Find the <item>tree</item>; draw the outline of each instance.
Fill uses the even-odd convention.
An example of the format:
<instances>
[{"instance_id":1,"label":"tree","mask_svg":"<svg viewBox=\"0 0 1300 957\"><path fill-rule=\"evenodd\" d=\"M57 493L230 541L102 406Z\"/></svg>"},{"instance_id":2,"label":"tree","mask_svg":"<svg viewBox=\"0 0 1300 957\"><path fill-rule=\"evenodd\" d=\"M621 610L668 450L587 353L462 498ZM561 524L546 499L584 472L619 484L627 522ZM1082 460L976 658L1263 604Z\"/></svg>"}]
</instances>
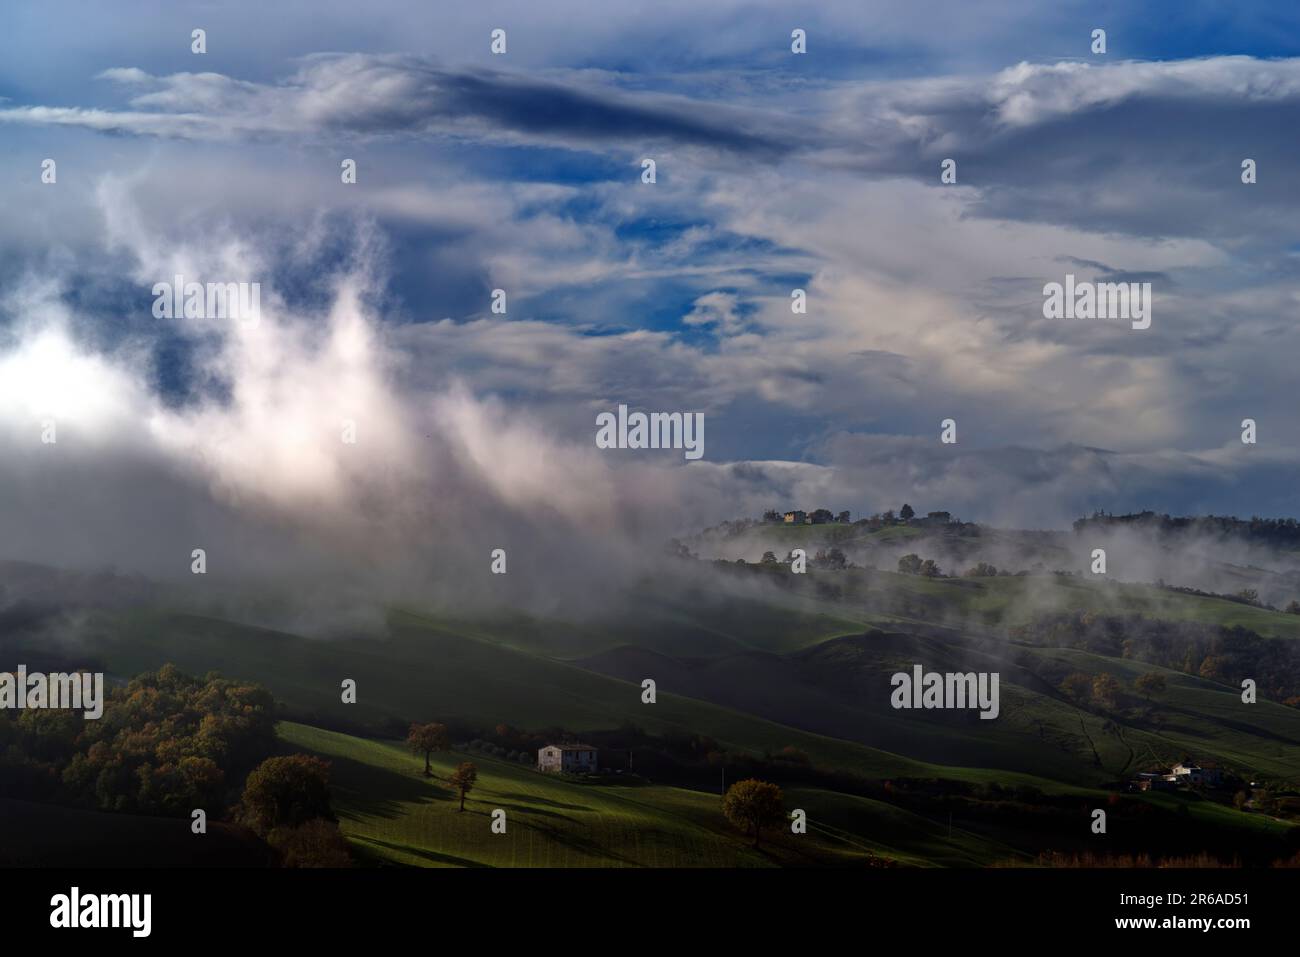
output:
<instances>
[{"instance_id":1,"label":"tree","mask_svg":"<svg viewBox=\"0 0 1300 957\"><path fill-rule=\"evenodd\" d=\"M904 522L909 521L914 517L915 513L910 504L904 504L899 512L899 516Z\"/></svg>"},{"instance_id":2,"label":"tree","mask_svg":"<svg viewBox=\"0 0 1300 957\"><path fill-rule=\"evenodd\" d=\"M918 574L924 577L942 577L941 569L933 559L925 559L918 570Z\"/></svg>"},{"instance_id":3,"label":"tree","mask_svg":"<svg viewBox=\"0 0 1300 957\"><path fill-rule=\"evenodd\" d=\"M1245 790L1239 790L1234 796L1233 803L1237 810L1244 810L1249 801L1249 796Z\"/></svg>"},{"instance_id":4,"label":"tree","mask_svg":"<svg viewBox=\"0 0 1300 957\"><path fill-rule=\"evenodd\" d=\"M1286 613L1300 615L1300 601L1292 600L1285 609Z\"/></svg>"},{"instance_id":5,"label":"tree","mask_svg":"<svg viewBox=\"0 0 1300 957\"><path fill-rule=\"evenodd\" d=\"M762 827L778 824L784 817L782 791L777 785L751 778L733 784L728 790L723 800L723 811L728 820L734 825L753 836L753 847L759 847Z\"/></svg>"},{"instance_id":6,"label":"tree","mask_svg":"<svg viewBox=\"0 0 1300 957\"><path fill-rule=\"evenodd\" d=\"M423 753L426 761L424 772L425 776L432 776L430 758L432 753L448 750L449 746L448 730L445 725L438 723L431 723L423 724L413 723L410 728L407 741L411 751L416 754Z\"/></svg>"},{"instance_id":7,"label":"tree","mask_svg":"<svg viewBox=\"0 0 1300 957\"><path fill-rule=\"evenodd\" d=\"M773 551L766 551L762 554L761 561L762 564L777 564L777 559Z\"/></svg>"},{"instance_id":8,"label":"tree","mask_svg":"<svg viewBox=\"0 0 1300 957\"><path fill-rule=\"evenodd\" d=\"M342 868L352 866L348 843L336 823L316 818L294 828L279 828L268 834L268 842L280 855L281 866L288 868Z\"/></svg>"},{"instance_id":9,"label":"tree","mask_svg":"<svg viewBox=\"0 0 1300 957\"><path fill-rule=\"evenodd\" d=\"M847 557L843 551L837 547L833 547L826 551L818 551L814 558L814 566L821 568L839 570L845 569L848 565Z\"/></svg>"},{"instance_id":10,"label":"tree","mask_svg":"<svg viewBox=\"0 0 1300 957\"><path fill-rule=\"evenodd\" d=\"M913 553L903 556L898 560L897 569L899 573L912 574L918 574L922 566L922 561L918 555Z\"/></svg>"},{"instance_id":11,"label":"tree","mask_svg":"<svg viewBox=\"0 0 1300 957\"><path fill-rule=\"evenodd\" d=\"M477 766L470 762L462 762L451 775L449 782L453 788L459 792L460 802L459 810L463 812L466 794L472 790L477 780Z\"/></svg>"},{"instance_id":12,"label":"tree","mask_svg":"<svg viewBox=\"0 0 1300 957\"><path fill-rule=\"evenodd\" d=\"M967 569L963 574L964 577L995 577L998 573L998 569L990 563L982 561Z\"/></svg>"},{"instance_id":13,"label":"tree","mask_svg":"<svg viewBox=\"0 0 1300 957\"><path fill-rule=\"evenodd\" d=\"M1086 702L1091 698L1092 680L1087 674L1080 672L1075 672L1066 676L1061 683L1060 688L1067 696L1080 702Z\"/></svg>"},{"instance_id":14,"label":"tree","mask_svg":"<svg viewBox=\"0 0 1300 957\"><path fill-rule=\"evenodd\" d=\"M298 754L289 756L268 758L248 775L241 801L245 822L258 834L264 836L276 828L297 827L315 818L334 820L329 797L329 763L313 756Z\"/></svg>"},{"instance_id":15,"label":"tree","mask_svg":"<svg viewBox=\"0 0 1300 957\"><path fill-rule=\"evenodd\" d=\"M1118 698L1121 689L1118 680L1112 675L1108 673L1101 673L1094 678L1092 684L1092 691L1094 699L1108 706L1114 706Z\"/></svg>"},{"instance_id":16,"label":"tree","mask_svg":"<svg viewBox=\"0 0 1300 957\"><path fill-rule=\"evenodd\" d=\"M1217 680L1225 677L1224 673L1225 659L1221 656L1207 655L1202 662L1199 671L1199 675L1208 680Z\"/></svg>"},{"instance_id":17,"label":"tree","mask_svg":"<svg viewBox=\"0 0 1300 957\"><path fill-rule=\"evenodd\" d=\"M1136 689L1148 700L1154 695L1163 693L1166 689L1166 682L1164 676L1156 672L1146 672L1138 677L1135 682Z\"/></svg>"}]
</instances>

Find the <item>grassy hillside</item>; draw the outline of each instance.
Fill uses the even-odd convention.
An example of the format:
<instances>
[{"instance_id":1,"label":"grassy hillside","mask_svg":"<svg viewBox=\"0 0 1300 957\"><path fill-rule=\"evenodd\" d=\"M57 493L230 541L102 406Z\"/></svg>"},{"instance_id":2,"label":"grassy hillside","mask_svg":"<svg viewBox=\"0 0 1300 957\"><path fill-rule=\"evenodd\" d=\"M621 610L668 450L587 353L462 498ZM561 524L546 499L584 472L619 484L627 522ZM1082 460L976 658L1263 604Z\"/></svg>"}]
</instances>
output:
<instances>
[{"instance_id":1,"label":"grassy hillside","mask_svg":"<svg viewBox=\"0 0 1300 957\"><path fill-rule=\"evenodd\" d=\"M616 675L655 674L687 694L828 736L847 739L933 763L1024 771L1085 786L1110 783L1154 764L1171 764L1187 753L1247 772L1300 781L1300 712L1265 700L1247 707L1229 687L1146 664L1074 651L992 641L973 646L952 636L871 632L828 642L791 656L743 655L705 661L681 661L626 648L588 661L589 667ZM910 671L914 662L939 672L998 672L1001 711L996 721L983 721L970 712L895 710L890 706L890 675ZM1105 713L1079 707L1057 689L1065 674L1114 674L1125 689L1122 706ZM1135 678L1152 670L1165 676L1169 690L1148 703L1133 691Z\"/></svg>"},{"instance_id":2,"label":"grassy hillside","mask_svg":"<svg viewBox=\"0 0 1300 957\"><path fill-rule=\"evenodd\" d=\"M503 721L524 728L563 727L574 732L613 729L629 721L657 735L669 730L710 736L732 751L800 749L818 765L875 777L947 777L964 780L1032 783L1043 788L1091 787L1186 753L1287 779L1300 764L1300 713L1264 702L1243 713L1223 687L1170 674L1171 694L1154 715L1134 714L1118 720L1074 707L1055 688L1068 670L1113 671L1127 687L1146 665L1015 645L993 639L971 646L966 630L946 631L930 623L961 608L1014 618L1029 604L1096 606L1096 596L1125 599L1167 615L1270 614L1229 602L1126 586L1103 586L1057 577L935 580L885 573L847 573L835 577L871 598L887 588L892 599L916 600L925 619L890 622L919 629L917 633L873 632L831 612L852 607L852 599L824 603L825 614L801 617L787 607L752 601L732 613L726 601L699 612L669 604L651 629L644 621L622 633L609 629L566 644L562 623L459 622L395 612L386 638L321 641L194 616L137 613L105 619L94 649L116 674L132 674L171 661L194 673L213 669L264 683L300 717L330 726L391 729L391 723L434 719L487 729ZM934 670L987 670L1001 673L1002 715L986 723L967 713L901 712L889 708L889 674L919 662ZM629 637L638 640L573 664L546 656L554 643L569 651ZM660 697L654 706L641 703L640 680L655 677ZM358 703L342 705L338 690L344 677L358 682ZM857 632L854 638L821 638L837 626ZM679 646L694 652L677 658L661 650ZM705 633L710 654L691 643ZM796 594L791 600L815 606L818 599ZM1297 616L1273 615L1289 625Z\"/></svg>"},{"instance_id":3,"label":"grassy hillside","mask_svg":"<svg viewBox=\"0 0 1300 957\"><path fill-rule=\"evenodd\" d=\"M113 673L132 674L171 662L188 671L216 670L263 683L298 716L329 725L366 726L377 732L396 723L435 719L488 729L503 721L526 729L561 726L571 731L613 729L629 721L653 733L673 731L709 734L730 750L759 752L792 746L808 754L816 764L875 778L901 776L1021 783L1052 790L1071 786L1031 773L999 772L975 766L941 766L827 736L799 730L732 709L672 693L671 686L660 685L656 705L642 704L639 682L621 680L461 634L433 620L395 614L387 639L315 640L194 616L138 614L101 624L106 634L94 647ZM344 677L357 680L357 704L342 704L339 689Z\"/></svg>"},{"instance_id":4,"label":"grassy hillside","mask_svg":"<svg viewBox=\"0 0 1300 957\"><path fill-rule=\"evenodd\" d=\"M446 754L435 756L433 779L422 776L422 761L397 742L371 740L286 722L279 729L285 750L312 752L330 761L335 808L343 830L362 862L416 866L591 867L879 866L883 865L964 867L1032 863L1037 853L1049 847L1070 850L1099 849L1088 828L1087 807L1105 806L1105 793L1079 793L1077 810L1065 812L1049 833L1024 810L998 814L990 804L974 818L970 806L941 804L925 814L880 800L809 787L786 788L784 806L807 814L808 833L794 836L785 827L774 828L757 851L723 818L717 794L655 784L611 783L537 773L534 769L480 755ZM1239 812L1194 794L1153 794L1128 796L1115 824L1125 842L1142 841L1142 808L1161 814L1166 847L1197 848L1207 840L1228 860L1239 847L1283 848L1290 826L1262 815ZM458 762L468 759L477 765L480 776L463 813L445 779ZM507 833L492 834L491 813L498 809L506 811Z\"/></svg>"},{"instance_id":5,"label":"grassy hillside","mask_svg":"<svg viewBox=\"0 0 1300 957\"><path fill-rule=\"evenodd\" d=\"M571 867L575 866L690 867L871 864L876 858L904 863L983 864L1015 854L1009 848L958 829L949 838L945 825L879 802L812 789L789 792L786 807L804 809L810 817L809 833L797 836L780 829L756 851L721 815L718 795L666 786L586 783L478 755L435 755L433 780L422 776L422 761L396 742L373 741L285 722L279 732L287 748L312 752L331 760L336 809L343 829L362 857L380 862L418 866ZM480 775L463 814L444 780L457 763L468 758L478 766ZM491 833L490 813L497 808L507 811L507 834Z\"/></svg>"},{"instance_id":6,"label":"grassy hillside","mask_svg":"<svg viewBox=\"0 0 1300 957\"><path fill-rule=\"evenodd\" d=\"M1146 617L1229 626L1240 625L1267 637L1300 638L1300 615L1288 614L1224 599L1183 593L1144 584L1131 584L1087 577L1044 574L979 578L931 578L872 569L852 569L836 572L811 571L805 576L793 576L786 566L749 566L740 574L769 579L804 598L808 611L878 624L901 623L942 623L970 630L1002 632L1048 613L1086 611L1110 615L1138 614ZM822 592L828 587L835 593L829 597Z\"/></svg>"}]
</instances>

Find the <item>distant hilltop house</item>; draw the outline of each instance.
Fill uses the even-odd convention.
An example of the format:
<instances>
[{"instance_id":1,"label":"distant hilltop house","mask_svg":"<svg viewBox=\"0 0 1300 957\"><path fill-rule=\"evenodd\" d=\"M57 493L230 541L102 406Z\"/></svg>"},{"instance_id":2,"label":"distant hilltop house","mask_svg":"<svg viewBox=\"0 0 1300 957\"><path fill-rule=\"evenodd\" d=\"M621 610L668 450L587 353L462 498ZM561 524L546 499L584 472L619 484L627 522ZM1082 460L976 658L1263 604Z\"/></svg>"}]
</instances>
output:
<instances>
[{"instance_id":1,"label":"distant hilltop house","mask_svg":"<svg viewBox=\"0 0 1300 957\"><path fill-rule=\"evenodd\" d=\"M1158 791L1173 790L1178 787L1177 781L1173 780L1173 776L1157 772L1144 772L1139 774L1135 780L1138 789L1144 791Z\"/></svg>"},{"instance_id":2,"label":"distant hilltop house","mask_svg":"<svg viewBox=\"0 0 1300 957\"><path fill-rule=\"evenodd\" d=\"M582 773L597 771L597 749L593 746L582 744L562 744L558 745L547 745L538 751L538 770L545 772Z\"/></svg>"},{"instance_id":3,"label":"distant hilltop house","mask_svg":"<svg viewBox=\"0 0 1300 957\"><path fill-rule=\"evenodd\" d=\"M933 511L928 513L925 518L918 518L912 521L911 524L926 527L926 526L945 525L950 524L952 520L950 512L944 511Z\"/></svg>"},{"instance_id":4,"label":"distant hilltop house","mask_svg":"<svg viewBox=\"0 0 1300 957\"><path fill-rule=\"evenodd\" d=\"M1172 790L1188 786L1197 786L1220 787L1223 782L1223 772L1219 767L1211 765L1204 766L1180 763L1174 765L1169 772L1141 772L1133 781L1139 790Z\"/></svg>"},{"instance_id":5,"label":"distant hilltop house","mask_svg":"<svg viewBox=\"0 0 1300 957\"><path fill-rule=\"evenodd\" d=\"M781 518L785 524L827 524L834 523L851 524L850 510L841 511L838 515L827 509L819 508L810 513L800 510L793 510L782 513ZM764 517L772 519L776 516L776 512L770 512Z\"/></svg>"},{"instance_id":6,"label":"distant hilltop house","mask_svg":"<svg viewBox=\"0 0 1300 957\"><path fill-rule=\"evenodd\" d=\"M1171 770L1174 777L1193 785L1201 785L1216 786L1222 783L1222 771L1218 767L1210 766L1189 765L1180 763L1173 766Z\"/></svg>"}]
</instances>

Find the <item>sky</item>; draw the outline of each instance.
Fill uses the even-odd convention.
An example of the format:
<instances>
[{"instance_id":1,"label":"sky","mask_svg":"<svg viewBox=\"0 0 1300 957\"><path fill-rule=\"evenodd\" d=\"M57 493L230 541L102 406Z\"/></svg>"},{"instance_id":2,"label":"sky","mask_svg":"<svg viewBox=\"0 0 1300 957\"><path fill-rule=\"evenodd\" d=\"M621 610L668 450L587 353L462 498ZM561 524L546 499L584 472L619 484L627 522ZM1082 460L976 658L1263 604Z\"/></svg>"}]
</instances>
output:
<instances>
[{"instance_id":1,"label":"sky","mask_svg":"<svg viewBox=\"0 0 1300 957\"><path fill-rule=\"evenodd\" d=\"M213 542L245 570L357 563L419 569L510 541L526 565L570 548L591 574L651 540L776 507L868 513L910 505L1010 527L1058 528L1095 509L1294 516L1300 421L1295 416L1300 295L1300 8L1285 3L590 3L19 2L0 10L0 548L0 558L171 569L194 542ZM704 414L705 454L595 447L596 415L618 408ZM1044 318L1044 284L1077 281L1151 283L1152 324ZM190 281L260 283L261 322L156 318L153 287L180 274ZM806 53L791 52L792 30L806 31ZM956 183L941 182L943 160L956 160ZM1256 420L1257 442L1241 442L1245 418ZM792 312L792 290L806 291L807 312ZM42 160L56 160L56 182L42 182ZM342 182L343 160L356 160L357 182ZM1255 160L1257 182L1242 182L1242 160ZM492 30L505 30L505 53L491 52ZM192 30L205 30L206 53L192 52ZM946 419L956 422L956 443L939 441ZM339 441L342 422L355 423L356 443Z\"/></svg>"}]
</instances>

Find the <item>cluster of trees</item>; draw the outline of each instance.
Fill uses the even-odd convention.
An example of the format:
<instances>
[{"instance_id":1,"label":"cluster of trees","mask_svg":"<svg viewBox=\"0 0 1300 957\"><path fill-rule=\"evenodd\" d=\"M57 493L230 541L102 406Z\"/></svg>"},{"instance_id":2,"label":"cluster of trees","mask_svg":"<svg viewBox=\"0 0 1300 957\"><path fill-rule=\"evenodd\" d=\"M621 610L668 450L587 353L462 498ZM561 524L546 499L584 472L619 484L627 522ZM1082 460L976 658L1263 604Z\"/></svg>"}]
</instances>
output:
<instances>
[{"instance_id":1,"label":"cluster of trees","mask_svg":"<svg viewBox=\"0 0 1300 957\"><path fill-rule=\"evenodd\" d=\"M836 513L824 508L818 508L806 513L813 524L828 524L832 523L849 524L851 519L851 513L847 510ZM783 522L785 513L775 509L769 509L763 513L762 522L767 524Z\"/></svg>"},{"instance_id":2,"label":"cluster of trees","mask_svg":"<svg viewBox=\"0 0 1300 957\"><path fill-rule=\"evenodd\" d=\"M932 559L922 559L914 553L909 553L898 560L897 567L898 573L918 575L924 577L945 577L936 562Z\"/></svg>"},{"instance_id":3,"label":"cluster of trees","mask_svg":"<svg viewBox=\"0 0 1300 957\"><path fill-rule=\"evenodd\" d=\"M226 806L246 772L274 749L275 702L267 689L210 674L202 679L184 674L171 665L140 675L123 687L109 690L101 719L85 721L80 712L61 710L0 711L0 790L13 796L75 804L103 810L166 815L188 815L193 808Z\"/></svg>"},{"instance_id":4,"label":"cluster of trees","mask_svg":"<svg viewBox=\"0 0 1300 957\"><path fill-rule=\"evenodd\" d=\"M407 740L408 746L414 754L423 755L425 762L424 775L432 778L431 758L432 754L451 750L450 736L446 726L439 723L413 723L410 727ZM448 784L459 793L459 810L463 812L466 796L476 784L478 771L476 765L468 761L460 763L448 778ZM499 725L498 730L514 730L505 725Z\"/></svg>"},{"instance_id":5,"label":"cluster of trees","mask_svg":"<svg viewBox=\"0 0 1300 957\"><path fill-rule=\"evenodd\" d=\"M1094 703L1107 708L1114 708L1120 704L1124 693L1124 684L1112 674L1107 672L1091 675L1081 672L1074 672L1067 675L1060 683L1060 690L1068 697L1080 704ZM1167 686L1164 677L1157 672L1146 672L1136 678L1133 684L1133 692L1148 701L1165 692Z\"/></svg>"},{"instance_id":6,"label":"cluster of trees","mask_svg":"<svg viewBox=\"0 0 1300 957\"><path fill-rule=\"evenodd\" d=\"M227 819L248 827L275 849L284 866L348 866L351 857L330 808L328 764L315 757L300 755L274 757L276 710L272 694L258 685L227 679L213 673L197 679L170 665L139 675L122 687L109 690L101 719L85 721L80 712L57 710L0 711L0 794L33 800L65 803L112 812L188 817L201 808L209 821Z\"/></svg>"},{"instance_id":7,"label":"cluster of trees","mask_svg":"<svg viewBox=\"0 0 1300 957\"><path fill-rule=\"evenodd\" d=\"M1261 695L1300 708L1300 644L1289 640L1266 638L1242 626L1222 626L1198 622L1151 619L1136 614L1107 616L1088 611L1043 615L1029 624L1011 629L1012 638L1047 646L1075 648L1110 657L1126 657L1237 687L1244 678L1254 679Z\"/></svg>"},{"instance_id":8,"label":"cluster of trees","mask_svg":"<svg viewBox=\"0 0 1300 957\"><path fill-rule=\"evenodd\" d=\"M1183 534L1206 535L1218 538L1235 538L1281 548L1300 548L1300 525L1295 518L1269 519L1254 516L1248 520L1227 516L1213 516L1174 517L1149 511L1116 516L1100 511L1087 518L1078 519L1073 524L1074 531L1079 532L1117 526L1149 529L1161 534Z\"/></svg>"},{"instance_id":9,"label":"cluster of trees","mask_svg":"<svg viewBox=\"0 0 1300 957\"><path fill-rule=\"evenodd\" d=\"M831 570L841 570L852 566L845 553L839 547L832 547L824 550L819 549L809 561L811 567ZM791 564L794 560L793 550L788 554L784 560L778 559L775 553L769 550L764 552L759 563L766 565L777 564Z\"/></svg>"},{"instance_id":10,"label":"cluster of trees","mask_svg":"<svg viewBox=\"0 0 1300 957\"><path fill-rule=\"evenodd\" d=\"M1189 586L1170 585L1159 579L1155 585L1165 590L1202 597L1208 597L1250 605L1276 611L1274 607L1260 600L1258 591L1253 588L1244 588L1235 593L1220 593L1204 590ZM1300 603L1293 601L1286 611L1300 614Z\"/></svg>"},{"instance_id":11,"label":"cluster of trees","mask_svg":"<svg viewBox=\"0 0 1300 957\"><path fill-rule=\"evenodd\" d=\"M328 763L315 756L297 754L268 758L248 775L239 806L239 820L260 836L278 852L283 867L345 867L351 864L347 841L341 833L331 806Z\"/></svg>"}]
</instances>

